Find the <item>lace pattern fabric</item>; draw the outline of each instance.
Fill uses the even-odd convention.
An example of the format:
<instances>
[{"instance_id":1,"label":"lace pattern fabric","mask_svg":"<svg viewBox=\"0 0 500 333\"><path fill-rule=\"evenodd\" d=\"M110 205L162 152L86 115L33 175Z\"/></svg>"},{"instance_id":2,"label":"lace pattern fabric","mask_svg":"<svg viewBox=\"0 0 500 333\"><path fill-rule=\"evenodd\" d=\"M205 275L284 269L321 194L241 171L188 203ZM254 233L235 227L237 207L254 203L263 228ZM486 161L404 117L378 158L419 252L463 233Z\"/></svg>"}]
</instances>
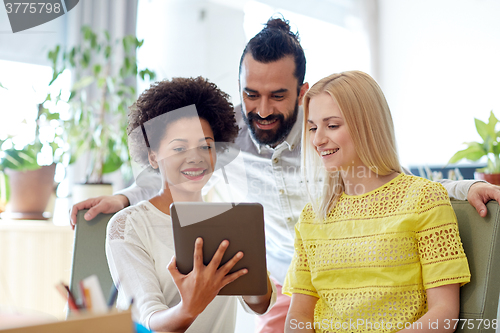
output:
<instances>
[{"instance_id":1,"label":"lace pattern fabric","mask_svg":"<svg viewBox=\"0 0 500 333\"><path fill-rule=\"evenodd\" d=\"M467 262L459 236L456 220L445 189L441 185L413 176L400 175L392 181L373 191L361 196L342 196L325 221L317 221L310 205L306 206L296 227L295 252L285 283L284 292L289 294L296 293L308 294L319 298L315 310L315 323L326 319L332 322L343 322L351 320L362 319L373 323L390 320L396 323L414 322L427 311L425 289L447 284L468 282L470 278ZM348 329L353 332L372 331L364 326L359 329ZM388 328L386 332L397 331ZM385 332L379 327L376 331ZM445 277L442 272L448 272Z\"/></svg>"},{"instance_id":2,"label":"lace pattern fabric","mask_svg":"<svg viewBox=\"0 0 500 333\"><path fill-rule=\"evenodd\" d=\"M116 240L120 239L124 241L127 227L127 221L132 214L139 212L145 212L149 211L148 206L144 205L136 205L138 206L133 206L123 210L115 214L110 221L108 226L107 235L109 240Z\"/></svg>"}]
</instances>

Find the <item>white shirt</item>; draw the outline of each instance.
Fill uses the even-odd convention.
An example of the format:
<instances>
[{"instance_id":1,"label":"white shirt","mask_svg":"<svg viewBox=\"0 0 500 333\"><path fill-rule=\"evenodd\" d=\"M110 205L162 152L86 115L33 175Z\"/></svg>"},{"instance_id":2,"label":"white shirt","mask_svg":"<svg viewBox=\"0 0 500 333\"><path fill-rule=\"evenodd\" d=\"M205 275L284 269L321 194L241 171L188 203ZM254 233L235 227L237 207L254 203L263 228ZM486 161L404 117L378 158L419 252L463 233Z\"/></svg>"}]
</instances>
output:
<instances>
[{"instance_id":1,"label":"white shirt","mask_svg":"<svg viewBox=\"0 0 500 333\"><path fill-rule=\"evenodd\" d=\"M154 312L167 309L176 305L180 302L180 295L167 267L175 252L174 247L172 228L170 216L163 213L148 201L142 201L136 205L127 208L114 215L108 224L106 242L106 253L111 274L115 285L120 284L117 302L117 307L121 309L127 309L131 299L134 299L132 311L134 319L149 328L149 319ZM195 320L186 332L234 332L236 316L236 303L238 298L247 312L254 313L240 297L222 296L217 296ZM269 309L275 303L276 293L273 284L273 295Z\"/></svg>"},{"instance_id":2,"label":"white shirt","mask_svg":"<svg viewBox=\"0 0 500 333\"><path fill-rule=\"evenodd\" d=\"M235 143L240 147L245 166L248 192L238 197L244 197L246 202L260 202L264 206L266 240L267 265L272 277L282 285L293 255L294 247L294 227L308 199L300 172L300 158L303 111L301 107L295 124L285 140L274 148L264 145L259 145L251 136L248 128L242 118L240 105L235 108L235 113L240 130ZM159 174L149 171L142 174L136 181L140 186L134 185L118 193L127 196L131 204L153 196L160 190L161 180ZM469 187L476 181L457 181L443 180L441 182L448 192L451 199L466 200ZM408 171L404 170L408 174L412 174ZM236 187L232 187L233 192Z\"/></svg>"}]
</instances>

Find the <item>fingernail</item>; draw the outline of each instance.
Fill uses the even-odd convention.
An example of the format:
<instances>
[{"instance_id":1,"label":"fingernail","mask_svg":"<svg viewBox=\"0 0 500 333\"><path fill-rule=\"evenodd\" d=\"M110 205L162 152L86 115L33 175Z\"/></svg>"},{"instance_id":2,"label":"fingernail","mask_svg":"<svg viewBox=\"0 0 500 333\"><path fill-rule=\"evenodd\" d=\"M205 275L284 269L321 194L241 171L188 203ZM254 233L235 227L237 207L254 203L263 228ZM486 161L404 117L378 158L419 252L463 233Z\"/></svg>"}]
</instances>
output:
<instances>
[{"instance_id":1,"label":"fingernail","mask_svg":"<svg viewBox=\"0 0 500 333\"><path fill-rule=\"evenodd\" d=\"M83 216L87 219L91 218L90 217L90 214L88 213L87 213Z\"/></svg>"}]
</instances>

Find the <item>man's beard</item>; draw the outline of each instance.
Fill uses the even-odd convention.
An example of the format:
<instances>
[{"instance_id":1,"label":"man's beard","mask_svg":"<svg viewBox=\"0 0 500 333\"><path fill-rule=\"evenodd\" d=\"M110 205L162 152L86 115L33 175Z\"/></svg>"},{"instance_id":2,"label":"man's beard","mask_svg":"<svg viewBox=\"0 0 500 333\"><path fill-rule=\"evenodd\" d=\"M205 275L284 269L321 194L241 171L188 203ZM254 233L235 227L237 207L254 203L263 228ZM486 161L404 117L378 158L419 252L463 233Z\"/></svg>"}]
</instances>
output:
<instances>
[{"instance_id":1,"label":"man's beard","mask_svg":"<svg viewBox=\"0 0 500 333\"><path fill-rule=\"evenodd\" d=\"M265 118L260 117L258 114L251 112L246 115L243 106L241 109L244 121L250 130L252 136L259 144L275 146L283 141L289 134L297 120L298 112L298 99L297 99L294 110L291 116L285 118L283 114L272 114ZM277 120L279 123L277 128L270 130L263 130L258 128L254 123L258 120L272 121Z\"/></svg>"}]
</instances>

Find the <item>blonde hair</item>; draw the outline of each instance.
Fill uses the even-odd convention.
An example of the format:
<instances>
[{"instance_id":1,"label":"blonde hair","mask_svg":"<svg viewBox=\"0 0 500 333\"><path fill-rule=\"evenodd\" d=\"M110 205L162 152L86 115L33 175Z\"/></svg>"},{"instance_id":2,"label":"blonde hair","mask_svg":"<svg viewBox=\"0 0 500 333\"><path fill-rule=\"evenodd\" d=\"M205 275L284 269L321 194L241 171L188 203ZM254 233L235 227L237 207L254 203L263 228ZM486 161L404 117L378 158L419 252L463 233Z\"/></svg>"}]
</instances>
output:
<instances>
[{"instance_id":1,"label":"blonde hair","mask_svg":"<svg viewBox=\"0 0 500 333\"><path fill-rule=\"evenodd\" d=\"M307 181L306 183L308 194L317 217L325 219L344 191L344 181L339 171L329 172L324 169L315 148L310 143L308 126L309 104L311 99L319 94L327 93L337 102L360 160L373 172L379 175L387 175L393 172L402 172L398 157L392 117L386 100L382 91L374 79L366 73L359 71L349 71L328 76L314 84L304 97L304 114L302 146L302 169ZM321 178L325 179L321 187Z\"/></svg>"}]
</instances>

